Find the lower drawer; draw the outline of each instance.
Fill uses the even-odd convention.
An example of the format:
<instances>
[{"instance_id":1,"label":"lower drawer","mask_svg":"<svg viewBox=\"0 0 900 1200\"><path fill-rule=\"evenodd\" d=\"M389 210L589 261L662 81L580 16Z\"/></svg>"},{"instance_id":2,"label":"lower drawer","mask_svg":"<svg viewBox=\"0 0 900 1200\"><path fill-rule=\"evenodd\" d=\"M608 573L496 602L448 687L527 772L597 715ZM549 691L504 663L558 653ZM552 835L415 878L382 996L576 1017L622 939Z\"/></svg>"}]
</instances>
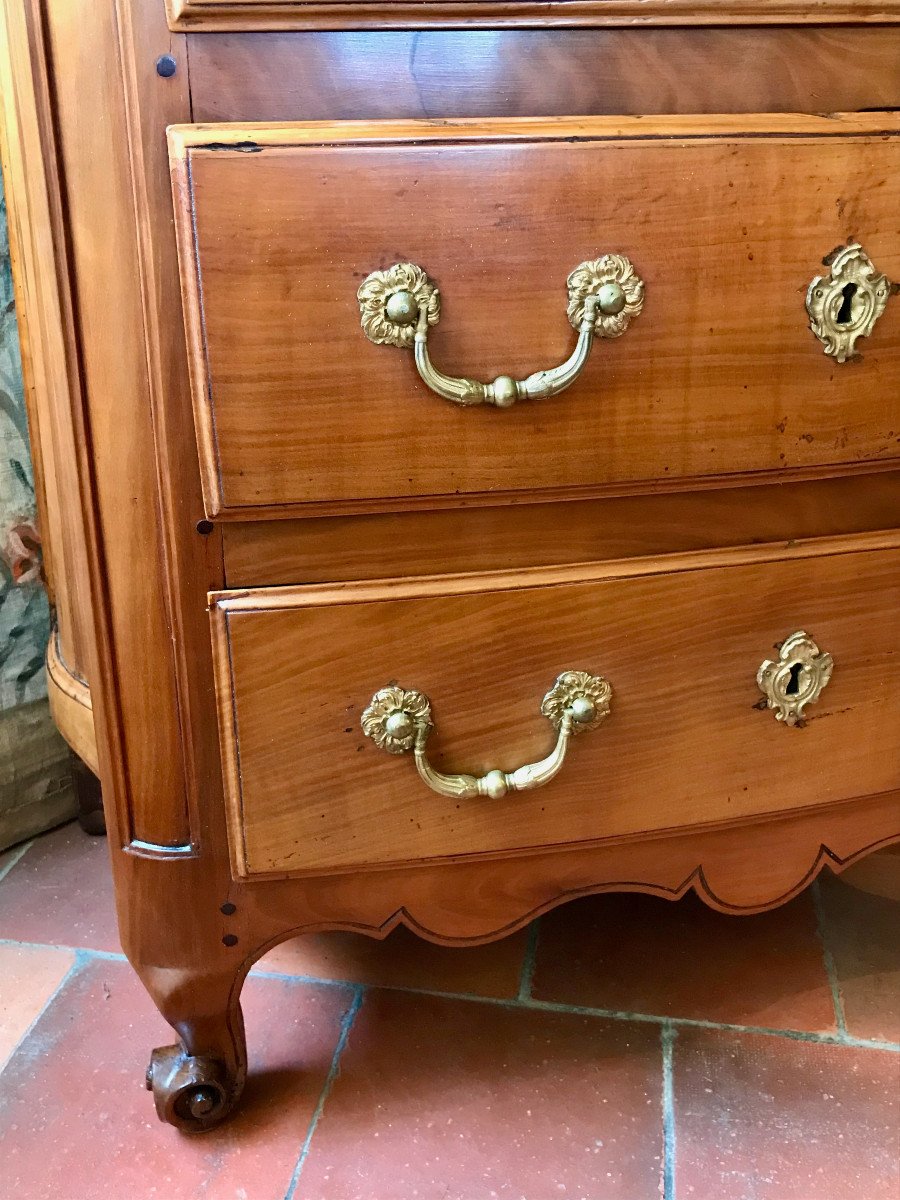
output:
<instances>
[{"instance_id":1,"label":"lower drawer","mask_svg":"<svg viewBox=\"0 0 900 1200\"><path fill-rule=\"evenodd\" d=\"M222 592L210 597L233 867L239 877L304 873L528 850L731 821L900 788L900 548L817 554L780 547L671 559L661 574L659 560L391 582ZM571 678L542 709L542 698L565 672L584 672L606 681L593 688ZM764 686L782 689L772 709L757 675L763 660L774 662ZM827 679L820 695L791 722L806 692ZM430 719L414 690L430 700ZM456 772L476 777L459 784Z\"/></svg>"}]
</instances>

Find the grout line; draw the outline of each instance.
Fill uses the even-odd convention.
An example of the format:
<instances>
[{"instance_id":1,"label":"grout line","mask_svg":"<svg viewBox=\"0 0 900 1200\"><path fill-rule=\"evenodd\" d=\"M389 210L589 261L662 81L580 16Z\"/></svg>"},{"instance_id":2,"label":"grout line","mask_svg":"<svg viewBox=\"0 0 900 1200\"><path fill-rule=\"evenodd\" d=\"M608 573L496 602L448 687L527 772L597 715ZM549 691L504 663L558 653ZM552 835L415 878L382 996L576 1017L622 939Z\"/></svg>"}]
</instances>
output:
<instances>
[{"instance_id":1,"label":"grout line","mask_svg":"<svg viewBox=\"0 0 900 1200\"><path fill-rule=\"evenodd\" d=\"M517 998L520 1002L525 1002L531 999L532 986L534 977L539 936L539 926L540 918L535 918L529 927L527 943L524 952Z\"/></svg>"},{"instance_id":2,"label":"grout line","mask_svg":"<svg viewBox=\"0 0 900 1200\"><path fill-rule=\"evenodd\" d=\"M0 1075L19 1049L30 1036L32 1032L53 1003L74 977L80 973L87 960L87 956L76 950L74 960L33 1019L12 1048L5 1059L0 1060ZM33 947L22 943L24 949L48 947Z\"/></svg>"},{"instance_id":3,"label":"grout line","mask_svg":"<svg viewBox=\"0 0 900 1200\"><path fill-rule=\"evenodd\" d=\"M850 1036L848 1032L835 963L828 941L826 931L826 922L819 881L815 879L810 888L816 918L818 938L821 944L823 962L830 989L838 1034L841 1040L849 1040Z\"/></svg>"},{"instance_id":4,"label":"grout line","mask_svg":"<svg viewBox=\"0 0 900 1200\"><path fill-rule=\"evenodd\" d=\"M248 978L272 979L319 986L345 989L361 986L377 990L492 1005L515 1010L552 1012L628 1022L670 1025L674 1028L698 1028L708 1030L777 1037L794 1041L900 1053L900 1042L860 1038L847 1033L825 1034L808 1031L758 1026L639 1012L632 1012L533 999L506 998L399 985L361 985L351 979L328 979L307 975L254 969ZM0 938L0 945L18 945L30 948L52 948L70 950L85 957L122 962L128 961L124 954L47 943L27 942Z\"/></svg>"},{"instance_id":5,"label":"grout line","mask_svg":"<svg viewBox=\"0 0 900 1200\"><path fill-rule=\"evenodd\" d=\"M666 1023L661 1028L662 1068L663 1161L662 1184L663 1200L676 1200L675 1165L676 1143L674 1077L674 1047L679 1031L670 1023Z\"/></svg>"},{"instance_id":6,"label":"grout line","mask_svg":"<svg viewBox=\"0 0 900 1200\"><path fill-rule=\"evenodd\" d=\"M849 1046L855 1048L894 1052L900 1052L900 1043L802 1031L659 1015L649 1013L631 1012L532 999L525 1001L513 999L398 985L380 985L373 985L374 989L436 998L484 1004L520 1011L543 1011L627 1022L656 1024L676 1028L691 1028L775 1037L818 1044ZM253 977L291 980L311 984L338 987L352 986L353 980L325 980L311 976L301 976L259 971Z\"/></svg>"},{"instance_id":7,"label":"grout line","mask_svg":"<svg viewBox=\"0 0 900 1200\"><path fill-rule=\"evenodd\" d=\"M296 1191L305 1162L308 1155L312 1139L326 1102L338 1075L341 1056L349 1038L349 1034L366 993L365 986L356 986L351 1002L342 1019L339 1036L334 1050L330 1067L314 1110L300 1154L286 1192L284 1200L298 1200Z\"/></svg>"},{"instance_id":8,"label":"grout line","mask_svg":"<svg viewBox=\"0 0 900 1200\"><path fill-rule=\"evenodd\" d=\"M0 868L0 882L6 877L18 863L33 844L34 840L33 838L22 843L19 847L15 847L10 853L10 860Z\"/></svg>"},{"instance_id":9,"label":"grout line","mask_svg":"<svg viewBox=\"0 0 900 1200\"><path fill-rule=\"evenodd\" d=\"M809 1031L784 1029L682 1017L665 1016L654 1014L603 1009L586 1006L576 1006L544 1001L533 1000L520 1006L532 1010L543 1010L598 1017L606 1019L670 1025L674 1028L694 1028L779 1037L790 1040L832 1045L846 1045L855 1047L900 1052L900 1043L827 1034L822 1034Z\"/></svg>"},{"instance_id":10,"label":"grout line","mask_svg":"<svg viewBox=\"0 0 900 1200\"><path fill-rule=\"evenodd\" d=\"M122 962L128 962L126 955L121 952L112 952L83 947L67 945L60 943L44 943L14 939L0 937L0 946L20 946L31 949L58 949L72 952L77 956Z\"/></svg>"}]
</instances>

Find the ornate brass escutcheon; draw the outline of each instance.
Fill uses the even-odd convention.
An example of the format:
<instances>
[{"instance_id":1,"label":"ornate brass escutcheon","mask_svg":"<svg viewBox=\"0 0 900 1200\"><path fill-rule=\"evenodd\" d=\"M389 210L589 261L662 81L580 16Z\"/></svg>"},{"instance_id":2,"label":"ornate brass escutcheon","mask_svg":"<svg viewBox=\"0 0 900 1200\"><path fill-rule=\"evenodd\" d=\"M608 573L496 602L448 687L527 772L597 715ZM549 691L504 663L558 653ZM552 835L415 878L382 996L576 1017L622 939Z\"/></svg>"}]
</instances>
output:
<instances>
[{"instance_id":1,"label":"ornate brass escutcheon","mask_svg":"<svg viewBox=\"0 0 900 1200\"><path fill-rule=\"evenodd\" d=\"M767 699L767 708L774 710L776 719L788 726L795 726L801 723L804 706L816 702L832 676L833 661L831 654L821 652L815 642L802 630L789 636L781 646L778 661L767 660L762 663L757 674L757 683Z\"/></svg>"},{"instance_id":2,"label":"ornate brass escutcheon","mask_svg":"<svg viewBox=\"0 0 900 1200\"><path fill-rule=\"evenodd\" d=\"M609 715L612 689L604 678L581 671L567 671L560 675L542 701L541 712L559 732L556 743L548 757L508 773L493 769L481 777L437 772L429 763L426 754L426 742L433 726L430 701L423 693L393 685L382 688L373 696L361 717L362 730L381 748L392 754L402 754L413 750L416 769L423 780L434 792L456 799L483 797L500 798L509 792L533 789L551 780L562 767L571 736L597 727Z\"/></svg>"},{"instance_id":3,"label":"ornate brass escutcheon","mask_svg":"<svg viewBox=\"0 0 900 1200\"><path fill-rule=\"evenodd\" d=\"M429 329L439 321L441 303L439 289L422 268L412 263L397 263L386 270L372 271L357 291L363 331L372 342L413 349L418 374L431 389L443 397L463 406L490 404L506 409L519 400L553 396L572 384L585 366L595 335L607 338L619 337L642 309L644 285L625 256L609 253L593 261L583 262L569 274L567 316L579 335L571 356L557 367L533 373L521 382L502 375L490 383L442 374L431 363L427 343Z\"/></svg>"},{"instance_id":4,"label":"ornate brass escutcheon","mask_svg":"<svg viewBox=\"0 0 900 1200\"><path fill-rule=\"evenodd\" d=\"M851 243L838 251L831 260L829 276L816 276L808 287L806 304L812 331L822 342L826 354L843 363L853 356L857 339L871 334L876 322L883 313L894 285L877 270L859 243Z\"/></svg>"}]
</instances>

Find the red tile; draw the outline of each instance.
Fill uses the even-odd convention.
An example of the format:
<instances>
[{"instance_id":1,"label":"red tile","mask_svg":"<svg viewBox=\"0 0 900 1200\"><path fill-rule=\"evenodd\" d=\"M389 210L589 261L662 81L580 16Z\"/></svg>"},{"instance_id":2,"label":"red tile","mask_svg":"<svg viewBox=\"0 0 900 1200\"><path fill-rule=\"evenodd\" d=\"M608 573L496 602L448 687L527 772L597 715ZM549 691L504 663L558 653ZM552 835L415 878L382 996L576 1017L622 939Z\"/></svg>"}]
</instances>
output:
<instances>
[{"instance_id":1,"label":"red tile","mask_svg":"<svg viewBox=\"0 0 900 1200\"><path fill-rule=\"evenodd\" d=\"M75 952L55 948L0 945L0 1069L30 1026L38 1016L74 963Z\"/></svg>"},{"instance_id":2,"label":"red tile","mask_svg":"<svg viewBox=\"0 0 900 1200\"><path fill-rule=\"evenodd\" d=\"M811 898L806 894L772 912L753 916L729 916L714 911L693 896L676 903L635 894L615 894L589 898L554 910L541 921L533 994L540 999L605 1009L808 1031L832 1031L835 1026L834 1010Z\"/></svg>"},{"instance_id":3,"label":"red tile","mask_svg":"<svg viewBox=\"0 0 900 1200\"><path fill-rule=\"evenodd\" d=\"M674 1065L676 1194L680 1200L897 1200L900 1190L897 1131L900 1124L900 1055L894 1052L829 1045L761 1035L681 1029L674 1045Z\"/></svg>"},{"instance_id":4,"label":"red tile","mask_svg":"<svg viewBox=\"0 0 900 1200\"><path fill-rule=\"evenodd\" d=\"M858 1037L900 1042L900 902L859 889L829 874L823 874L820 885L825 939L833 959L848 1032Z\"/></svg>"},{"instance_id":5,"label":"red tile","mask_svg":"<svg viewBox=\"0 0 900 1200\"><path fill-rule=\"evenodd\" d=\"M203 1136L186 1136L159 1122L142 1080L151 1048L175 1040L127 964L95 959L68 983L14 1055L1 1077L0 1138L3 1147L0 1198L7 1200L213 1200L283 1200L337 1043L341 1018L350 1001L350 990L259 978L250 980L243 991L252 1072L240 1111L231 1122Z\"/></svg>"},{"instance_id":6,"label":"red tile","mask_svg":"<svg viewBox=\"0 0 900 1200\"><path fill-rule=\"evenodd\" d=\"M35 840L23 857L0 882L0 937L13 940L120 952L107 839L86 835L75 822L45 834Z\"/></svg>"},{"instance_id":7,"label":"red tile","mask_svg":"<svg viewBox=\"0 0 900 1200\"><path fill-rule=\"evenodd\" d=\"M309 935L284 943L260 960L256 969L335 980L345 980L382 986L403 987L504 998L515 997L518 992L528 932L524 930L489 945L465 948L443 947L426 941L404 928L398 928L381 942L360 934L336 933Z\"/></svg>"},{"instance_id":8,"label":"red tile","mask_svg":"<svg viewBox=\"0 0 900 1200\"><path fill-rule=\"evenodd\" d=\"M501 1197L553 1200L558 1197L616 1200L651 1200L659 1194L662 1149L660 1036L658 1029L564 1014L543 1013L488 1004L373 991L366 997L343 1054L339 1074L318 1125L294 1200L484 1200Z\"/></svg>"}]
</instances>

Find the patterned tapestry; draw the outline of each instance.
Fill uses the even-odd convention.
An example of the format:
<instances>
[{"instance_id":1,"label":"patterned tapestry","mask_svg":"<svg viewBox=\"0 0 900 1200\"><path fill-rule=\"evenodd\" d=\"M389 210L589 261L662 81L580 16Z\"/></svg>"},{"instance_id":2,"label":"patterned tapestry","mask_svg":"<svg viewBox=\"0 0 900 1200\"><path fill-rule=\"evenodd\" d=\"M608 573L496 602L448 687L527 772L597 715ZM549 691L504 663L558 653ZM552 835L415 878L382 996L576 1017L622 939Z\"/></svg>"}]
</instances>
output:
<instances>
[{"instance_id":1,"label":"patterned tapestry","mask_svg":"<svg viewBox=\"0 0 900 1200\"><path fill-rule=\"evenodd\" d=\"M12 284L6 207L0 185L0 851L70 819L76 812L68 748L53 725L47 701L44 656L50 629L49 602L42 582L40 540L36 525L35 489L26 419L18 333Z\"/></svg>"},{"instance_id":2,"label":"patterned tapestry","mask_svg":"<svg viewBox=\"0 0 900 1200\"><path fill-rule=\"evenodd\" d=\"M37 699L46 694L43 669L44 654L49 632L49 608L40 573L40 540L36 528L35 494L25 410L18 337L9 252L6 207L0 185L0 711Z\"/></svg>"}]
</instances>

